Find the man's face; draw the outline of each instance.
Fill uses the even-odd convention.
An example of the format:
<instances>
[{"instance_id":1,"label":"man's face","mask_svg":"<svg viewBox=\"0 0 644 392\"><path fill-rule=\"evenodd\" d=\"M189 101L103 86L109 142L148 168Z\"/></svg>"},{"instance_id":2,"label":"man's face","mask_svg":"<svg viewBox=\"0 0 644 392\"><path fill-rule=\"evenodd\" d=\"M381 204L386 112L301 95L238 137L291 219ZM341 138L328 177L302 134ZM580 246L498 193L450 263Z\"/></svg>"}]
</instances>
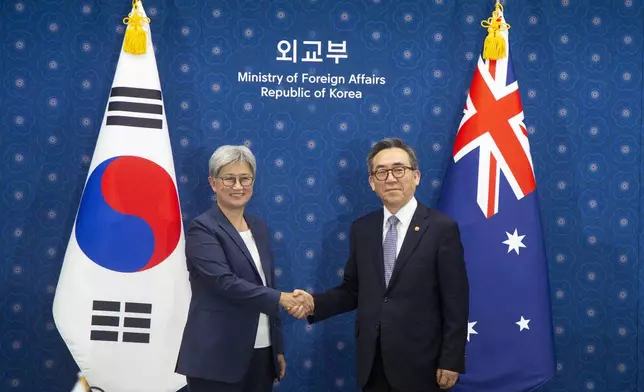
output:
<instances>
[{"instance_id":1,"label":"man's face","mask_svg":"<svg viewBox=\"0 0 644 392\"><path fill-rule=\"evenodd\" d=\"M397 210L406 204L414 195L420 180L420 171L410 169L411 166L408 153L401 148L389 148L381 151L374 156L372 163L372 172L369 178L369 182L373 191L377 193L385 206L390 210ZM396 178L394 172L401 177ZM387 172L385 172L390 169L394 169Z\"/></svg>"}]
</instances>

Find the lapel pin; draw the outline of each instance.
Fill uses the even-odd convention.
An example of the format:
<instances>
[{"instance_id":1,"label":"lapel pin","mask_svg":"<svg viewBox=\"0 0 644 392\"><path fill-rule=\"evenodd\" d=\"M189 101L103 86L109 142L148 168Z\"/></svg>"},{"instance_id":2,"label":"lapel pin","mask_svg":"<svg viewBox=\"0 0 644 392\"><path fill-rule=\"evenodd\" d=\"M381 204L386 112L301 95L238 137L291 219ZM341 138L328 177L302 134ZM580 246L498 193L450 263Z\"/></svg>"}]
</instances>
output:
<instances>
[{"instance_id":1,"label":"lapel pin","mask_svg":"<svg viewBox=\"0 0 644 392\"><path fill-rule=\"evenodd\" d=\"M417 233L420 229L418 226L415 226L414 229Z\"/></svg>"}]
</instances>

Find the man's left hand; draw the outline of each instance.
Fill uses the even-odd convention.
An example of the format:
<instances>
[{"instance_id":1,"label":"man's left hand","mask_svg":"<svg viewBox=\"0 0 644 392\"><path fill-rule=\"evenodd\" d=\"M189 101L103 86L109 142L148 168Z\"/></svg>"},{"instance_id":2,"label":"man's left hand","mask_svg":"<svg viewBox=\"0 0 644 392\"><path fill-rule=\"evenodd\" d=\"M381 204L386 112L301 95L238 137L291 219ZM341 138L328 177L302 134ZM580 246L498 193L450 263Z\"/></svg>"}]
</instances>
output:
<instances>
[{"instance_id":1,"label":"man's left hand","mask_svg":"<svg viewBox=\"0 0 644 392\"><path fill-rule=\"evenodd\" d=\"M454 386L458 379L459 375L458 373L453 371L442 369L438 369L436 373L436 379L438 384L441 389L448 389Z\"/></svg>"},{"instance_id":2,"label":"man's left hand","mask_svg":"<svg viewBox=\"0 0 644 392\"><path fill-rule=\"evenodd\" d=\"M286 363L285 358L283 354L278 354L277 357L279 365L279 378L280 382L285 376L286 370Z\"/></svg>"}]
</instances>

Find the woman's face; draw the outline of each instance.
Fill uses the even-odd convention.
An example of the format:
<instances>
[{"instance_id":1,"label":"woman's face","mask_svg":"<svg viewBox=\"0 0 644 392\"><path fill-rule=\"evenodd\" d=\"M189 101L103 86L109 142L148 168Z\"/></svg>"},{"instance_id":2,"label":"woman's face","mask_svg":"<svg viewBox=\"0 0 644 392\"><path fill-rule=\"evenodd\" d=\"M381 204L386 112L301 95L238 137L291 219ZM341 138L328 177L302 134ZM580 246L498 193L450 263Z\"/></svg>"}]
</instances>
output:
<instances>
[{"instance_id":1,"label":"woman's face","mask_svg":"<svg viewBox=\"0 0 644 392\"><path fill-rule=\"evenodd\" d=\"M243 208L249 201L253 193L254 178L249 163L232 163L222 167L219 172L216 178L209 177L209 181L213 190L217 195L217 202L222 207L230 209L236 209Z\"/></svg>"}]
</instances>

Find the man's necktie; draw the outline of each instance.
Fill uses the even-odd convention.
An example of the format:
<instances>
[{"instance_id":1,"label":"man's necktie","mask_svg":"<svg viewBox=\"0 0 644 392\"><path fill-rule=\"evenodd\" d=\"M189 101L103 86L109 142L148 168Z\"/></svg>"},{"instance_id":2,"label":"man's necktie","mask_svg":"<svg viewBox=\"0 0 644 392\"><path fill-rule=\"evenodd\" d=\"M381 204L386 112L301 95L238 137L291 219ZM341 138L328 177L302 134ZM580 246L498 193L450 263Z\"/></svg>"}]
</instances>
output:
<instances>
[{"instance_id":1,"label":"man's necktie","mask_svg":"<svg viewBox=\"0 0 644 392\"><path fill-rule=\"evenodd\" d=\"M384 266L385 280L386 286L388 286L394 267L396 258L397 240L397 226L399 219L395 215L391 215L388 219L389 228L386 234L385 240L383 246Z\"/></svg>"}]
</instances>

